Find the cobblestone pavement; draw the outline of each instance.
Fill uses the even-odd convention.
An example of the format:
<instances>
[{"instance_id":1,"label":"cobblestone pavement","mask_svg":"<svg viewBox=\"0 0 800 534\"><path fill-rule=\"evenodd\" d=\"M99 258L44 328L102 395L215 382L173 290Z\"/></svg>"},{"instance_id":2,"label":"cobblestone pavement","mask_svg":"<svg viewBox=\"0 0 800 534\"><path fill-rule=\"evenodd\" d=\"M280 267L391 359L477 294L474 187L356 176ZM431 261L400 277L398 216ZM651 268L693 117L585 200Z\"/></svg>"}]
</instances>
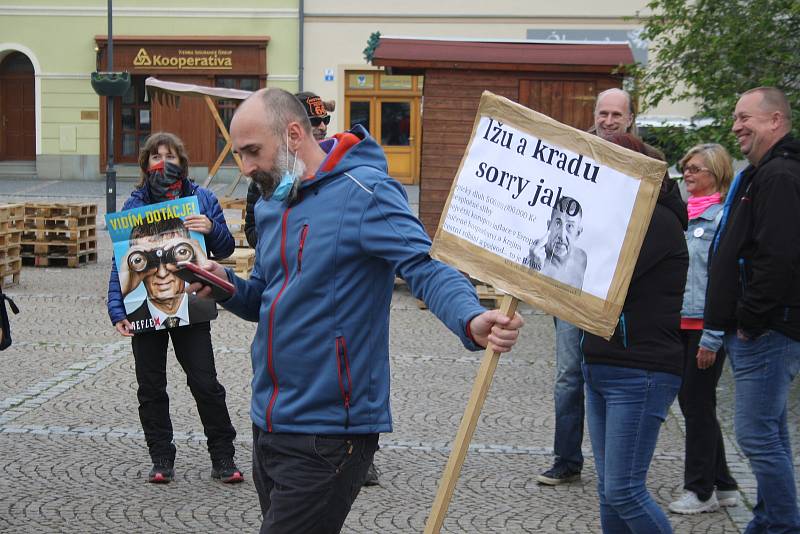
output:
<instances>
[{"instance_id":1,"label":"cobblestone pavement","mask_svg":"<svg viewBox=\"0 0 800 534\"><path fill-rule=\"evenodd\" d=\"M102 182L0 181L1 201L90 201L98 203L99 263L75 269L23 267L21 284L8 289L23 312L12 319L15 344L0 355L0 467L0 532L255 532L260 522L257 498L250 478L249 345L255 327L223 311L212 329L219 375L228 392L228 405L239 434L237 460L246 473L246 483L230 487L212 481L202 428L182 372L173 357L169 365L169 389L177 449L176 482L162 487L144 482L150 463L137 415L133 361L129 343L116 335L106 316L105 301L111 246L106 233L100 230L105 204ZM581 483L556 488L536 485L535 476L550 466L553 425L552 390L554 369L552 319L522 306L527 323L517 349L500 362L443 529L444 533L600 532L595 480L588 436L584 444L587 463ZM395 432L382 436L376 464L380 471L381 486L363 489L344 527L344 533L421 533L478 367L481 353L470 353L427 311L420 310L403 285L396 290L392 308L391 353L393 373L392 392ZM682 419L676 404L663 428L647 484L662 508L681 494L683 447ZM717 513L670 517L676 533L740 533L750 514L746 505ZM755 483L748 466L732 439L730 375L726 373L719 390L730 463L750 504L754 501ZM790 420L796 444L800 417L797 394L791 402ZM120 200L133 184L120 183Z\"/></svg>"}]
</instances>

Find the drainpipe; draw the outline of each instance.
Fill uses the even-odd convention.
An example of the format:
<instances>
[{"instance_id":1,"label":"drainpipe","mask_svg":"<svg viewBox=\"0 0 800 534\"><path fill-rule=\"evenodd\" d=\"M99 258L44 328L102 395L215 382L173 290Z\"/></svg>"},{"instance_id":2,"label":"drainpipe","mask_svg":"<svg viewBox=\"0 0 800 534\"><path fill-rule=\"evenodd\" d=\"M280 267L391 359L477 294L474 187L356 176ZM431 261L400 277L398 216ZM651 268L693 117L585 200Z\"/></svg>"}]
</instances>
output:
<instances>
[{"instance_id":1,"label":"drainpipe","mask_svg":"<svg viewBox=\"0 0 800 534\"><path fill-rule=\"evenodd\" d=\"M299 0L299 51L298 74L298 92L302 92L304 89L304 0Z\"/></svg>"}]
</instances>

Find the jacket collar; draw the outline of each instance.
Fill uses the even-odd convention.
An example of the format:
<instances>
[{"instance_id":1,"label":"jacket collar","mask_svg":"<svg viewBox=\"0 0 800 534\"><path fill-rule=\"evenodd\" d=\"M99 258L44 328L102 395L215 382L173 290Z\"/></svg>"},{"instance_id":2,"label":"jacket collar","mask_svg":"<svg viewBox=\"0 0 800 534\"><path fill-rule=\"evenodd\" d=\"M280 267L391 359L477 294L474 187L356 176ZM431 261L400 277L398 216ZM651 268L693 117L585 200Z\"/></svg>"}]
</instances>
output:
<instances>
[{"instance_id":1,"label":"jacket collar","mask_svg":"<svg viewBox=\"0 0 800 534\"><path fill-rule=\"evenodd\" d=\"M788 133L773 145L756 165L750 167L760 168L771 160L777 157L792 157L795 159L800 159L800 155L798 152L798 141L793 138L791 133Z\"/></svg>"},{"instance_id":2,"label":"jacket collar","mask_svg":"<svg viewBox=\"0 0 800 534\"><path fill-rule=\"evenodd\" d=\"M721 203L717 203L719 204L714 204L710 206L697 217L699 218L709 220L713 220L717 215L724 205Z\"/></svg>"}]
</instances>

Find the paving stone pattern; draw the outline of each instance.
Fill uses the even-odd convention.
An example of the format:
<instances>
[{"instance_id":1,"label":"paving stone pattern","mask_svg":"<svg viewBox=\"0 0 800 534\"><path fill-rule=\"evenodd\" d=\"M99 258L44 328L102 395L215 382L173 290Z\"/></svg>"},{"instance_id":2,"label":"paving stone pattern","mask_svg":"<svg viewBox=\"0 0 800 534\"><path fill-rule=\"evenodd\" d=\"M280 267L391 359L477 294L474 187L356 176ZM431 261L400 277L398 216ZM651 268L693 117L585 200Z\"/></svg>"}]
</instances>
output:
<instances>
[{"instance_id":1,"label":"paving stone pattern","mask_svg":"<svg viewBox=\"0 0 800 534\"><path fill-rule=\"evenodd\" d=\"M250 377L249 345L256 327L222 311L212 327L218 374L227 391L228 406L237 430L237 460L247 476L244 484L230 487L211 480L205 437L182 370L170 353L168 378L177 453L175 482L161 487L144 482L150 465L137 413L136 387L130 341L117 336L106 315L105 299L112 248L102 223L105 206L102 183L46 181L34 183L0 179L0 194L5 201L90 201L98 204L98 263L76 269L23 267L21 284L9 289L23 313L12 318L15 345L0 355L0 467L0 532L256 532L260 523L258 502L249 474L251 462ZM552 392L554 371L552 318L524 306L520 307L527 323L517 350L501 359L443 528L447 533L591 533L600 532L595 473L587 434L584 444L587 463L581 483L556 488L538 485L534 478L551 464L553 424ZM405 286L397 287L392 306L391 350L394 433L383 435L376 459L381 485L364 489L354 504L343 533L405 533L422 532L482 355L468 352L428 310L420 310ZM681 494L683 462L683 423L676 403L663 428L647 482L662 508ZM669 516L676 533L740 533L750 516L747 506L699 516ZM756 486L749 467L732 439L732 382L727 372L720 386L720 406L730 463L751 506ZM800 403L794 395L789 415L795 439L800 426ZM120 199L132 188L132 182L119 185ZM216 186L219 195L226 184Z\"/></svg>"}]
</instances>

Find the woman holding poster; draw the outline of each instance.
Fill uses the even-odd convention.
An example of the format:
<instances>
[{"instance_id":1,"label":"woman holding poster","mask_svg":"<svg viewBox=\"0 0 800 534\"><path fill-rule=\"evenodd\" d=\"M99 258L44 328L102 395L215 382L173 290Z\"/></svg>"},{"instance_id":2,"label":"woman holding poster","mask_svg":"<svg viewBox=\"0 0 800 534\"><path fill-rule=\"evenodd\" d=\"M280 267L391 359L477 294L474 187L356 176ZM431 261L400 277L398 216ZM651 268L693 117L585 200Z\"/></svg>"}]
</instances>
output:
<instances>
[{"instance_id":1,"label":"woman holding poster","mask_svg":"<svg viewBox=\"0 0 800 534\"><path fill-rule=\"evenodd\" d=\"M722 216L722 204L733 175L731 158L726 149L718 144L701 144L690 149L680 162L688 195L689 226L685 234L690 256L690 262L681 315L681 335L685 351L683 382L678 396L686 427L685 445L684 492L681 498L669 504L670 512L681 514L693 514L716 511L721 506L735 506L738 502L738 485L728 469L721 430L716 415L716 388L722 372L726 353L722 347L716 352L698 348L703 331L703 317L708 276L708 263L709 249Z\"/></svg>"},{"instance_id":2,"label":"woman holding poster","mask_svg":"<svg viewBox=\"0 0 800 534\"><path fill-rule=\"evenodd\" d=\"M174 478L175 449L166 388L166 361L168 341L172 341L177 359L185 373L203 425L212 462L212 477L227 483L243 481L242 473L234 463L234 440L236 436L225 401L225 389L217 379L210 333L210 319L215 316L216 307L185 293L185 283L175 274L178 262L195 260L206 249L216 258L228 257L234 251L234 240L227 227L222 210L214 194L188 179L189 164L185 148L180 139L170 133L155 133L146 140L139 156L141 180L123 207L123 213L117 220L117 226L130 226L130 244L119 268L113 263L108 292L108 310L112 323L121 335L131 337L138 388L139 414L153 466L148 476L149 483L168 483ZM147 296L135 310L126 310L125 297L141 286L145 288ZM199 213L186 214L175 207L182 198L188 199L183 205L199 205ZM204 247L191 237L190 231L206 242Z\"/></svg>"},{"instance_id":3,"label":"woman holding poster","mask_svg":"<svg viewBox=\"0 0 800 534\"><path fill-rule=\"evenodd\" d=\"M597 470L602 530L607 534L625 532L638 534L671 533L672 529L666 515L653 500L646 487L646 478L661 426L680 387L683 368L683 349L680 336L680 314L689 260L684 234L687 224L687 212L674 181L665 176L650 223L639 254L616 330L609 341L585 331L582 347L584 358L583 370L586 386L586 415ZM617 134L608 140L627 148L650 156L641 140L630 134Z\"/></svg>"}]
</instances>

